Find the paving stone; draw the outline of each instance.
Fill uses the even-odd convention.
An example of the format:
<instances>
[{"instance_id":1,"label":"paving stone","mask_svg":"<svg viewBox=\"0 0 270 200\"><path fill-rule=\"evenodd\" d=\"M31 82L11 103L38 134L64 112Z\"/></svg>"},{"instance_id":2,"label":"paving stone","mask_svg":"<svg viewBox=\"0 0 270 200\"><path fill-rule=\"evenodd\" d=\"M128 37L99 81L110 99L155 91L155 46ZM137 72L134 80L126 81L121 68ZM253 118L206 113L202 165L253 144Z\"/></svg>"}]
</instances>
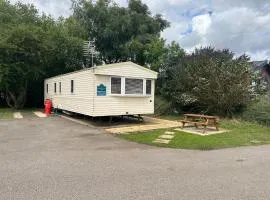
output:
<instances>
[{"instance_id":1,"label":"paving stone","mask_svg":"<svg viewBox=\"0 0 270 200\"><path fill-rule=\"evenodd\" d=\"M174 135L160 135L159 138L166 139L170 139L174 138Z\"/></svg>"},{"instance_id":2,"label":"paving stone","mask_svg":"<svg viewBox=\"0 0 270 200\"><path fill-rule=\"evenodd\" d=\"M262 142L258 140L251 140L253 141L249 141L254 144L258 144Z\"/></svg>"},{"instance_id":3,"label":"paving stone","mask_svg":"<svg viewBox=\"0 0 270 200\"><path fill-rule=\"evenodd\" d=\"M160 143L167 144L171 141L170 140L164 139L157 139L152 142L156 143Z\"/></svg>"},{"instance_id":4,"label":"paving stone","mask_svg":"<svg viewBox=\"0 0 270 200\"><path fill-rule=\"evenodd\" d=\"M19 112L14 112L13 115L14 118L19 119L23 118L22 114Z\"/></svg>"},{"instance_id":5,"label":"paving stone","mask_svg":"<svg viewBox=\"0 0 270 200\"><path fill-rule=\"evenodd\" d=\"M176 133L174 132L166 131L165 134L170 135L174 135Z\"/></svg>"},{"instance_id":6,"label":"paving stone","mask_svg":"<svg viewBox=\"0 0 270 200\"><path fill-rule=\"evenodd\" d=\"M36 114L35 115L42 118L47 117L47 115L41 112L37 111L32 113Z\"/></svg>"},{"instance_id":7,"label":"paving stone","mask_svg":"<svg viewBox=\"0 0 270 200\"><path fill-rule=\"evenodd\" d=\"M117 127L104 129L107 131L113 133L121 134L134 132L139 131L145 131L157 129L167 128L171 128L180 127L181 125L181 123L179 122L166 120L154 118L148 117L144 117L146 120L146 124L140 126L140 125L131 126L125 127ZM132 130L131 128L132 126Z\"/></svg>"}]
</instances>

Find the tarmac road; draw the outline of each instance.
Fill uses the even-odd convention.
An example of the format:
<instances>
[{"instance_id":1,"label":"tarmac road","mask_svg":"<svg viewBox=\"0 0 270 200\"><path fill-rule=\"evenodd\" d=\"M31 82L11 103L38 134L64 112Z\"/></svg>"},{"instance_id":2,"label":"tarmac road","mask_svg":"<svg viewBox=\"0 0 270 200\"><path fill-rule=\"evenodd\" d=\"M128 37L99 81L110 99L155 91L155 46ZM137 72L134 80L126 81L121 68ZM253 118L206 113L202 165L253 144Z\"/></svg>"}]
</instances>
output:
<instances>
[{"instance_id":1,"label":"tarmac road","mask_svg":"<svg viewBox=\"0 0 270 200\"><path fill-rule=\"evenodd\" d=\"M199 151L158 148L125 141L106 133L101 129L85 126L57 117L36 118L0 121L0 199L23 199L27 200L34 199L57 199L118 200L137 199L141 200L148 199L177 200L181 199L194 200L222 200L233 199L237 200L270 199L270 146L247 147L210 151Z\"/></svg>"}]
</instances>

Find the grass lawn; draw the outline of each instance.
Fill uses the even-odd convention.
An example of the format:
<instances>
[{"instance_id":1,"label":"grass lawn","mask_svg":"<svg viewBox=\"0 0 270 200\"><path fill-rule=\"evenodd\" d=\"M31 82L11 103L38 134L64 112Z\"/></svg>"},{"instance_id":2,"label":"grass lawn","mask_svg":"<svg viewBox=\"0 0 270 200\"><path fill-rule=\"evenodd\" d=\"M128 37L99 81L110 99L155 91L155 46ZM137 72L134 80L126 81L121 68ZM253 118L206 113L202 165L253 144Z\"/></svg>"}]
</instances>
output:
<instances>
[{"instance_id":1,"label":"grass lawn","mask_svg":"<svg viewBox=\"0 0 270 200\"><path fill-rule=\"evenodd\" d=\"M174 148L191 149L208 150L233 147L255 145L266 144L270 144L270 127L266 127L256 124L242 121L230 120L221 120L221 128L225 129L230 130L230 132L213 135L205 136L201 136L193 134L181 132L182 131L175 131L172 129L160 129L147 132L134 133L126 135L120 135L120 137L128 140L151 145L158 146ZM175 136L169 144L161 144L153 143L151 142L166 131L172 131L177 132Z\"/></svg>"},{"instance_id":2,"label":"grass lawn","mask_svg":"<svg viewBox=\"0 0 270 200\"><path fill-rule=\"evenodd\" d=\"M13 113L16 112L21 112L23 116L26 115L33 115L32 111L43 111L43 109L39 108L26 108L18 110L16 110L9 108L0 108L0 120L13 119L14 119L13 117Z\"/></svg>"},{"instance_id":3,"label":"grass lawn","mask_svg":"<svg viewBox=\"0 0 270 200\"><path fill-rule=\"evenodd\" d=\"M13 110L9 108L0 108L0 120L3 119L12 119L13 117Z\"/></svg>"}]
</instances>

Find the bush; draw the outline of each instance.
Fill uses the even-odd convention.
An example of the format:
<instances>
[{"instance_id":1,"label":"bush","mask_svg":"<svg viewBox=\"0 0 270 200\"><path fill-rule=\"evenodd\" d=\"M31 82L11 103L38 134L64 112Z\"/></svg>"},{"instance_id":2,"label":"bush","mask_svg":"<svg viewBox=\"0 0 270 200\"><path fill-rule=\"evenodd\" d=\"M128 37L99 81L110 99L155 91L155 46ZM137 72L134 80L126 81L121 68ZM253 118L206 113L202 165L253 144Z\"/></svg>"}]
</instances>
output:
<instances>
[{"instance_id":1,"label":"bush","mask_svg":"<svg viewBox=\"0 0 270 200\"><path fill-rule=\"evenodd\" d=\"M243 114L243 118L248 121L256 122L260 124L270 126L270 98L266 97L261 97L260 99L248 106L246 110Z\"/></svg>"},{"instance_id":2,"label":"bush","mask_svg":"<svg viewBox=\"0 0 270 200\"><path fill-rule=\"evenodd\" d=\"M190 108L190 112L194 110L199 113L226 115L230 116L234 113L238 112L249 103L250 97L250 92L251 74L249 60L247 56L243 55L235 58L233 53L226 50L217 50L210 48L201 48L203 49L198 49L193 53L185 56L178 61L178 63L167 70L164 76L164 81L163 88L161 88L161 93L167 100L171 102L174 108Z\"/></svg>"},{"instance_id":3,"label":"bush","mask_svg":"<svg viewBox=\"0 0 270 200\"><path fill-rule=\"evenodd\" d=\"M155 114L158 115L171 114L172 112L171 105L168 101L163 98L159 96L155 96Z\"/></svg>"}]
</instances>

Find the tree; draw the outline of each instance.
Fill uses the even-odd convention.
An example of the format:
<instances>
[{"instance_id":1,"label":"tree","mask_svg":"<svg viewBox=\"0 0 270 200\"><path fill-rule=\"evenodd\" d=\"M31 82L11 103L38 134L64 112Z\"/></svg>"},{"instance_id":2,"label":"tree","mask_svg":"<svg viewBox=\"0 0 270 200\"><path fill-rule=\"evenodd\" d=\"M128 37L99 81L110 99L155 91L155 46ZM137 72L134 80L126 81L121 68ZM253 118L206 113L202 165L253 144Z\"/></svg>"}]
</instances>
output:
<instances>
[{"instance_id":1,"label":"tree","mask_svg":"<svg viewBox=\"0 0 270 200\"><path fill-rule=\"evenodd\" d=\"M167 92L164 96L172 101L174 106L179 110L188 109L197 109L194 111L199 112L216 114L229 115L243 107L249 102L250 98L249 90L251 81L250 79L251 75L249 63L249 59L245 54L235 59L233 53L227 50L217 50L209 47L207 48L196 49L191 55L186 55L175 65L170 69L171 78L168 82L165 88Z\"/></svg>"},{"instance_id":2,"label":"tree","mask_svg":"<svg viewBox=\"0 0 270 200\"><path fill-rule=\"evenodd\" d=\"M20 3L13 5L4 0L0 0L0 19L2 28L0 34L0 88L1 96L4 96L7 103L10 107L17 108L23 107L26 102L27 97L30 97L28 102L31 102L31 106L36 105L41 105L43 101L43 79L49 76L52 76L82 68L83 64L83 54L82 49L83 39L76 37L76 29L80 30L84 30L83 27L79 29L79 24L72 19L63 19L55 20L48 16L44 15L40 16L34 6ZM80 31L82 38L86 31Z\"/></svg>"},{"instance_id":3,"label":"tree","mask_svg":"<svg viewBox=\"0 0 270 200\"><path fill-rule=\"evenodd\" d=\"M164 47L163 53L161 57L161 62L158 67L159 76L157 80L157 94L160 95L165 96L163 97L169 96L168 91L169 84L174 72L173 73L173 68L178 64L185 55L185 52L180 46L177 42L173 41L172 42Z\"/></svg>"},{"instance_id":4,"label":"tree","mask_svg":"<svg viewBox=\"0 0 270 200\"><path fill-rule=\"evenodd\" d=\"M147 61L146 53L149 49L148 45L156 41L160 34L169 24L166 20L162 19L161 15L152 16L147 6L139 0L130 0L127 8L121 7L109 0L99 0L95 2L83 0L73 1L73 17L82 24L82 26L86 27L89 33L89 38L94 39L98 51L100 52L100 59L106 63L112 63L130 60L142 65L149 64Z\"/></svg>"},{"instance_id":5,"label":"tree","mask_svg":"<svg viewBox=\"0 0 270 200\"><path fill-rule=\"evenodd\" d=\"M38 79L42 71L39 67L45 61L42 57L42 42L45 36L42 31L38 26L40 22L37 14L37 10L32 6L19 3L15 5L8 4L9 2L1 0L0 5L1 16L0 19L4 28L0 36L0 89L6 98L7 104L11 107L18 108L25 104L27 90L29 83L32 80Z\"/></svg>"}]
</instances>

